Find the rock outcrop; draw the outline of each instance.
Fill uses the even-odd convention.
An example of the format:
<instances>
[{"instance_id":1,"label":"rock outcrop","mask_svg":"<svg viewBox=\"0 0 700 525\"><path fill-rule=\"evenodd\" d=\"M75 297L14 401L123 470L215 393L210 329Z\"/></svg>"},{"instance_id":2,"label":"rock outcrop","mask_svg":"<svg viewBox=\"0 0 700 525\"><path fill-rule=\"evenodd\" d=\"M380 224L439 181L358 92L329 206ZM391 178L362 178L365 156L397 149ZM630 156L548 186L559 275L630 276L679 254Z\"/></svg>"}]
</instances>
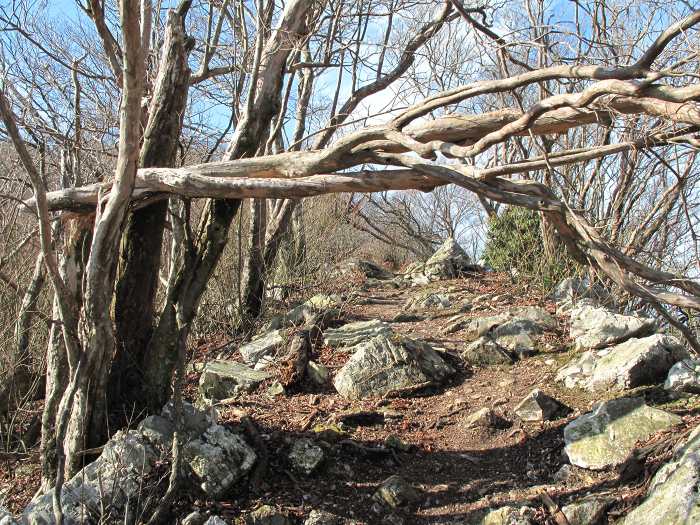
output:
<instances>
[{"instance_id":1,"label":"rock outcrop","mask_svg":"<svg viewBox=\"0 0 700 525\"><path fill-rule=\"evenodd\" d=\"M584 468L597 470L620 465L627 459L638 441L645 440L657 431L665 429L681 422L681 418L673 414L647 406L642 399L632 398L620 398L595 405L592 412L583 415L569 423L564 429L565 451L572 464Z\"/></svg>"},{"instance_id":2,"label":"rock outcrop","mask_svg":"<svg viewBox=\"0 0 700 525\"><path fill-rule=\"evenodd\" d=\"M580 387L590 390L623 390L663 381L673 364L688 357L688 353L679 341L672 336L655 334L654 335L639 339L633 338L611 348L600 350L592 350L584 353L560 369L555 378L569 388Z\"/></svg>"},{"instance_id":3,"label":"rock outcrop","mask_svg":"<svg viewBox=\"0 0 700 525\"><path fill-rule=\"evenodd\" d=\"M690 434L685 446L679 449L672 460L659 469L653 478L647 491L646 498L640 505L620 521L620 525L686 525L700 522L700 426Z\"/></svg>"},{"instance_id":4,"label":"rock outcrop","mask_svg":"<svg viewBox=\"0 0 700 525\"><path fill-rule=\"evenodd\" d=\"M432 256L424 263L415 263L409 266L404 272L404 276L415 284L426 284L432 281L455 278L469 272L477 271L479 267L473 265L470 259L458 243L452 238L448 238Z\"/></svg>"},{"instance_id":5,"label":"rock outcrop","mask_svg":"<svg viewBox=\"0 0 700 525\"><path fill-rule=\"evenodd\" d=\"M157 502L157 486L148 486L148 477L155 469L157 462L168 458L174 430L172 405L167 405L159 416L151 416L142 421L137 430L119 431L107 442L100 456L64 484L62 491L62 502L65 525L100 523L104 516L109 516L110 522L135 523L144 510L144 505L152 505ZM212 414L200 411L189 404L183 404L183 433L185 437L183 456L187 474L187 481L191 488L198 487L207 497L218 497L224 494L251 469L256 460L255 452L241 437L215 422ZM24 510L21 522L33 525L49 525L55 523L52 504L52 494L48 493L33 500ZM150 492L150 498L142 497Z\"/></svg>"},{"instance_id":6,"label":"rock outcrop","mask_svg":"<svg viewBox=\"0 0 700 525\"><path fill-rule=\"evenodd\" d=\"M396 335L391 337L379 336L354 347L354 353L350 359L340 370L334 380L335 389L343 396L350 399L362 399L383 396L394 391L423 385L438 384L454 373L454 369L441 358L427 343Z\"/></svg>"},{"instance_id":7,"label":"rock outcrop","mask_svg":"<svg viewBox=\"0 0 700 525\"><path fill-rule=\"evenodd\" d=\"M574 341L576 350L599 349L619 343L631 338L653 333L657 327L655 320L646 318L615 313L605 308L586 304L573 308L570 315L571 321L570 336Z\"/></svg>"}]
</instances>

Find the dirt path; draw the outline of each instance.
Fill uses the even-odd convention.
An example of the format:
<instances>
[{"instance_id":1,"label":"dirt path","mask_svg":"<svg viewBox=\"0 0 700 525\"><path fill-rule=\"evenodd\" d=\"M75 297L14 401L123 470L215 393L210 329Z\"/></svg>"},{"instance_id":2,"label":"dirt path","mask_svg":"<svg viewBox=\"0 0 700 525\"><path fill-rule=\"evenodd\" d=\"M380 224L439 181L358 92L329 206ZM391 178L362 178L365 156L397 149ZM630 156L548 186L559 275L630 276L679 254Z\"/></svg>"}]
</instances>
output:
<instances>
[{"instance_id":1,"label":"dirt path","mask_svg":"<svg viewBox=\"0 0 700 525\"><path fill-rule=\"evenodd\" d=\"M476 277L442 282L408 289L379 288L361 291L359 301L346 307L346 321L380 319L389 322L402 312L407 299L427 290L449 292L453 305L447 309L423 309L426 320L391 324L395 332L431 342L436 348L445 350L447 359L459 368L459 373L446 387L424 391L412 397L378 401L350 402L340 397L329 383L326 389L271 398L265 394L265 385L241 403L221 410L222 419L236 425L244 412L257 423L270 459L260 495L243 494L227 508L215 507L216 511L233 519L263 503L276 505L302 517L317 507L365 523L450 523L468 522L478 509L522 502L539 508L542 523L554 523L545 511L540 495L542 489L561 504L592 491L608 491L607 485L618 476L612 472L596 473L579 469L574 478L563 485L552 477L567 461L563 451L563 427L573 418L588 410L597 399L589 392L565 389L553 381L558 367L569 359L566 320L560 317L560 330L546 336L545 351L509 366L467 367L456 357L465 340L462 331L443 336L443 330L463 303L480 296L482 307L469 315L482 316L500 312L510 306L539 305L554 313L554 305L528 298L527 291L515 291L503 275L488 274ZM345 425L343 438L361 446L338 444L329 439L325 467L307 478L291 472L285 453L293 439L303 436L319 438L313 427L333 426L347 412L366 412L365 422L356 426ZM381 481L397 473L424 490L425 496L417 507L402 509L389 517L374 510L371 496ZM521 423L512 409L536 386L573 409L569 416L552 422ZM466 416L483 407L491 407L512 424L504 429L468 429L465 424ZM350 354L326 348L316 358L334 371L343 365ZM388 452L384 446L388 436L396 436L411 449ZM623 492L636 495L633 487L615 488L624 506Z\"/></svg>"},{"instance_id":2,"label":"dirt path","mask_svg":"<svg viewBox=\"0 0 700 525\"><path fill-rule=\"evenodd\" d=\"M220 421L243 431L266 462L256 489L246 485L228 501L212 502L185 498L180 502L183 515L194 509L212 512L236 524L262 503L277 506L302 521L312 509L323 509L362 523L428 524L469 523L480 509L508 504L526 504L537 509L539 523L555 523L540 498L543 490L561 506L590 492L612 492L617 500L617 512L623 512L643 491L644 475L620 487L615 472L593 472L575 468L567 482L556 481L554 476L567 461L563 451L563 426L601 400L589 392L565 389L553 381L558 367L570 358L566 319L559 317L559 330L546 334L539 344L540 353L507 366L469 367L458 357L465 344L465 333L459 331L445 336L444 329L467 302L473 306L467 316L492 315L513 306L538 305L555 314L554 304L542 302L526 290L516 290L503 274L484 274L469 278L445 281L402 290L386 286L356 291L355 298L344 306L344 321L378 319L391 323L394 332L430 342L459 372L446 386L428 389L404 398L351 402L340 397L330 383L322 388L303 385L299 392L273 397L267 394L268 381L255 392L219 408ZM371 497L380 482L397 473L425 492L419 504L387 514L378 510ZM569 415L552 422L522 423L513 412L514 407L536 386L573 409ZM308 436L324 447L326 459L320 471L306 477L294 472L286 456L292 441ZM418 311L425 320L394 323L395 315L406 312L406 300L427 291L449 294L451 305L447 308L428 308ZM485 406L491 408L510 423L505 429L467 428L466 417ZM336 372L349 358L350 352L321 347L313 358ZM208 360L214 343L208 342L193 353L195 363ZM199 376L194 372L188 376L187 396L194 401ZM666 408L688 417L696 413L682 403ZM13 501L18 511L25 502L18 486ZM400 440L400 449L387 446L387 439ZM4 483L17 483L17 477Z\"/></svg>"}]
</instances>

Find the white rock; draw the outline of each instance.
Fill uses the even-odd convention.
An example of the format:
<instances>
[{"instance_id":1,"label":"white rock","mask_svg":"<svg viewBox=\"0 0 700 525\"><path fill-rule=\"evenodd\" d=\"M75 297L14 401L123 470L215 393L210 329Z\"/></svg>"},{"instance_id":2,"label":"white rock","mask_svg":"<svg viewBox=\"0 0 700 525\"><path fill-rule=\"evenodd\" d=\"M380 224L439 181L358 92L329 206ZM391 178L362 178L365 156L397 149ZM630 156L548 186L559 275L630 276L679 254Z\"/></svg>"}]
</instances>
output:
<instances>
[{"instance_id":1,"label":"white rock","mask_svg":"<svg viewBox=\"0 0 700 525\"><path fill-rule=\"evenodd\" d=\"M669 371L667 378L664 384L664 389L678 393L683 393L700 394L700 359L685 359L673 365Z\"/></svg>"},{"instance_id":2,"label":"white rock","mask_svg":"<svg viewBox=\"0 0 700 525\"><path fill-rule=\"evenodd\" d=\"M578 350L597 349L616 344L630 338L651 333L657 328L655 320L633 316L618 314L604 308L585 304L572 308L570 316L570 336L575 342L575 348Z\"/></svg>"}]
</instances>

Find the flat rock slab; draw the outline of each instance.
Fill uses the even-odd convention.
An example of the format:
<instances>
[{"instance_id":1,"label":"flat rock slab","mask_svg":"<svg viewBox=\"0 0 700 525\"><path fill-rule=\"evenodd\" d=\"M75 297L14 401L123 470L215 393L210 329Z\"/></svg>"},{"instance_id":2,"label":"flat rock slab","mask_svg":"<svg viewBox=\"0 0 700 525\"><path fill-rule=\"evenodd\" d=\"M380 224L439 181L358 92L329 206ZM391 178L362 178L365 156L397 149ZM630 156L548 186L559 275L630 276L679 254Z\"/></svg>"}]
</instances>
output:
<instances>
[{"instance_id":1,"label":"flat rock slab","mask_svg":"<svg viewBox=\"0 0 700 525\"><path fill-rule=\"evenodd\" d=\"M677 393L700 394L700 359L684 359L673 365L669 371L663 388L671 392Z\"/></svg>"},{"instance_id":2,"label":"flat rock slab","mask_svg":"<svg viewBox=\"0 0 700 525\"><path fill-rule=\"evenodd\" d=\"M272 374L259 370L255 370L239 362L222 360L218 360L207 363L199 381L199 392L202 397L209 400L219 400L234 397L244 392L250 392L267 379L271 378Z\"/></svg>"},{"instance_id":3,"label":"flat rock slab","mask_svg":"<svg viewBox=\"0 0 700 525\"><path fill-rule=\"evenodd\" d=\"M536 352L536 342L532 337L557 329L557 321L544 308L533 306L511 308L501 313L491 316L474 318L460 324L466 331L467 340L476 340L484 336L488 336L500 346L519 356L527 356Z\"/></svg>"},{"instance_id":4,"label":"flat rock slab","mask_svg":"<svg viewBox=\"0 0 700 525\"><path fill-rule=\"evenodd\" d=\"M653 478L644 501L620 521L620 525L686 525L700 523L700 493L698 489L700 482L700 426L692 432L684 446L677 452L672 460L658 470Z\"/></svg>"},{"instance_id":5,"label":"flat rock slab","mask_svg":"<svg viewBox=\"0 0 700 525\"><path fill-rule=\"evenodd\" d=\"M643 441L658 431L666 429L681 422L681 418L673 414L647 406L641 398L621 398L597 404L592 412L583 415L569 423L564 429L565 451L572 465L594 470L604 469L622 464L630 455L638 441Z\"/></svg>"},{"instance_id":6,"label":"flat rock slab","mask_svg":"<svg viewBox=\"0 0 700 525\"><path fill-rule=\"evenodd\" d=\"M355 347L355 352L350 359L338 372L334 381L335 388L344 397L350 399L362 399L376 397L381 397L394 391L431 384L439 384L456 371L442 359L427 343L396 335L389 337L380 335Z\"/></svg>"},{"instance_id":7,"label":"flat rock slab","mask_svg":"<svg viewBox=\"0 0 700 525\"><path fill-rule=\"evenodd\" d=\"M534 335L543 333L557 328L557 320L541 307L529 306L511 308L496 315L471 319L466 325L467 337L474 339L489 334L495 338L520 334Z\"/></svg>"},{"instance_id":8,"label":"flat rock slab","mask_svg":"<svg viewBox=\"0 0 700 525\"><path fill-rule=\"evenodd\" d=\"M631 338L653 333L657 327L656 321L652 319L614 313L606 308L585 304L572 309L570 315L570 336L575 342L576 350L598 349L619 343Z\"/></svg>"},{"instance_id":9,"label":"flat rock slab","mask_svg":"<svg viewBox=\"0 0 700 525\"><path fill-rule=\"evenodd\" d=\"M647 337L630 339L609 349L588 351L560 369L555 378L569 388L580 387L593 391L598 390L623 390L656 383L663 381L673 364L688 357L688 353L677 339L669 335L655 334Z\"/></svg>"},{"instance_id":10,"label":"flat rock slab","mask_svg":"<svg viewBox=\"0 0 700 525\"><path fill-rule=\"evenodd\" d=\"M367 341L377 336L383 336L388 337L392 335L393 331L390 324L379 320L370 320L350 323L344 325L338 328L328 329L324 330L324 344L333 348L344 347L351 347Z\"/></svg>"},{"instance_id":11,"label":"flat rock slab","mask_svg":"<svg viewBox=\"0 0 700 525\"><path fill-rule=\"evenodd\" d=\"M467 363L476 366L501 365L506 365L513 364L514 360L509 352L489 337L483 336L467 345L461 355L463 360Z\"/></svg>"},{"instance_id":12,"label":"flat rock slab","mask_svg":"<svg viewBox=\"0 0 700 525\"><path fill-rule=\"evenodd\" d=\"M287 329L277 329L258 335L249 342L243 345L238 349L244 361L251 366L255 366L262 358L274 355L278 350L286 345L288 341L287 333Z\"/></svg>"},{"instance_id":13,"label":"flat rock slab","mask_svg":"<svg viewBox=\"0 0 700 525\"><path fill-rule=\"evenodd\" d=\"M451 305L451 301L449 295L435 292L424 292L408 299L404 306L405 309L410 311L434 308L449 308Z\"/></svg>"}]
</instances>

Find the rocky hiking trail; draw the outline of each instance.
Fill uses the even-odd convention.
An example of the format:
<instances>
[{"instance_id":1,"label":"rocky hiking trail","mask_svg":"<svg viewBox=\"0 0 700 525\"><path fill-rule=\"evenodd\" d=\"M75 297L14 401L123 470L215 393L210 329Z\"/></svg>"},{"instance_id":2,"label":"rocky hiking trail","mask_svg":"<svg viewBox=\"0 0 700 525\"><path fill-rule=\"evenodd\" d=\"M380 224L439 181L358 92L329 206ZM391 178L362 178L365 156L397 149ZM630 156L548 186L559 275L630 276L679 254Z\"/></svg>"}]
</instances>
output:
<instances>
[{"instance_id":1,"label":"rocky hiking trail","mask_svg":"<svg viewBox=\"0 0 700 525\"><path fill-rule=\"evenodd\" d=\"M434 265L414 266L399 277L367 261L352 261L325 284L322 292L289 312L270 320L250 343L207 342L194 350L188 372L186 398L202 410L187 405L185 457L193 490L179 502L183 523L314 524L349 523L504 525L508 524L683 523L700 522L698 487L700 476L699 402L700 367L673 336L658 334L659 327L649 319L615 313L612 298L581 281L566 280L548 300L511 283L507 275L486 271L468 263L457 246L445 244ZM172 406L147 419L135 430L115 434L99 459L67 485L72 495L95 500L94 480L110 474L119 478L119 494L113 497L115 514L127 512L117 502L130 498L145 478L155 484L167 474L167 451L172 438ZM40 500L27 507L25 520L50 509L50 501ZM109 452L121 462L148 466L147 470L109 468ZM74 504L86 516L91 505Z\"/></svg>"}]
</instances>

